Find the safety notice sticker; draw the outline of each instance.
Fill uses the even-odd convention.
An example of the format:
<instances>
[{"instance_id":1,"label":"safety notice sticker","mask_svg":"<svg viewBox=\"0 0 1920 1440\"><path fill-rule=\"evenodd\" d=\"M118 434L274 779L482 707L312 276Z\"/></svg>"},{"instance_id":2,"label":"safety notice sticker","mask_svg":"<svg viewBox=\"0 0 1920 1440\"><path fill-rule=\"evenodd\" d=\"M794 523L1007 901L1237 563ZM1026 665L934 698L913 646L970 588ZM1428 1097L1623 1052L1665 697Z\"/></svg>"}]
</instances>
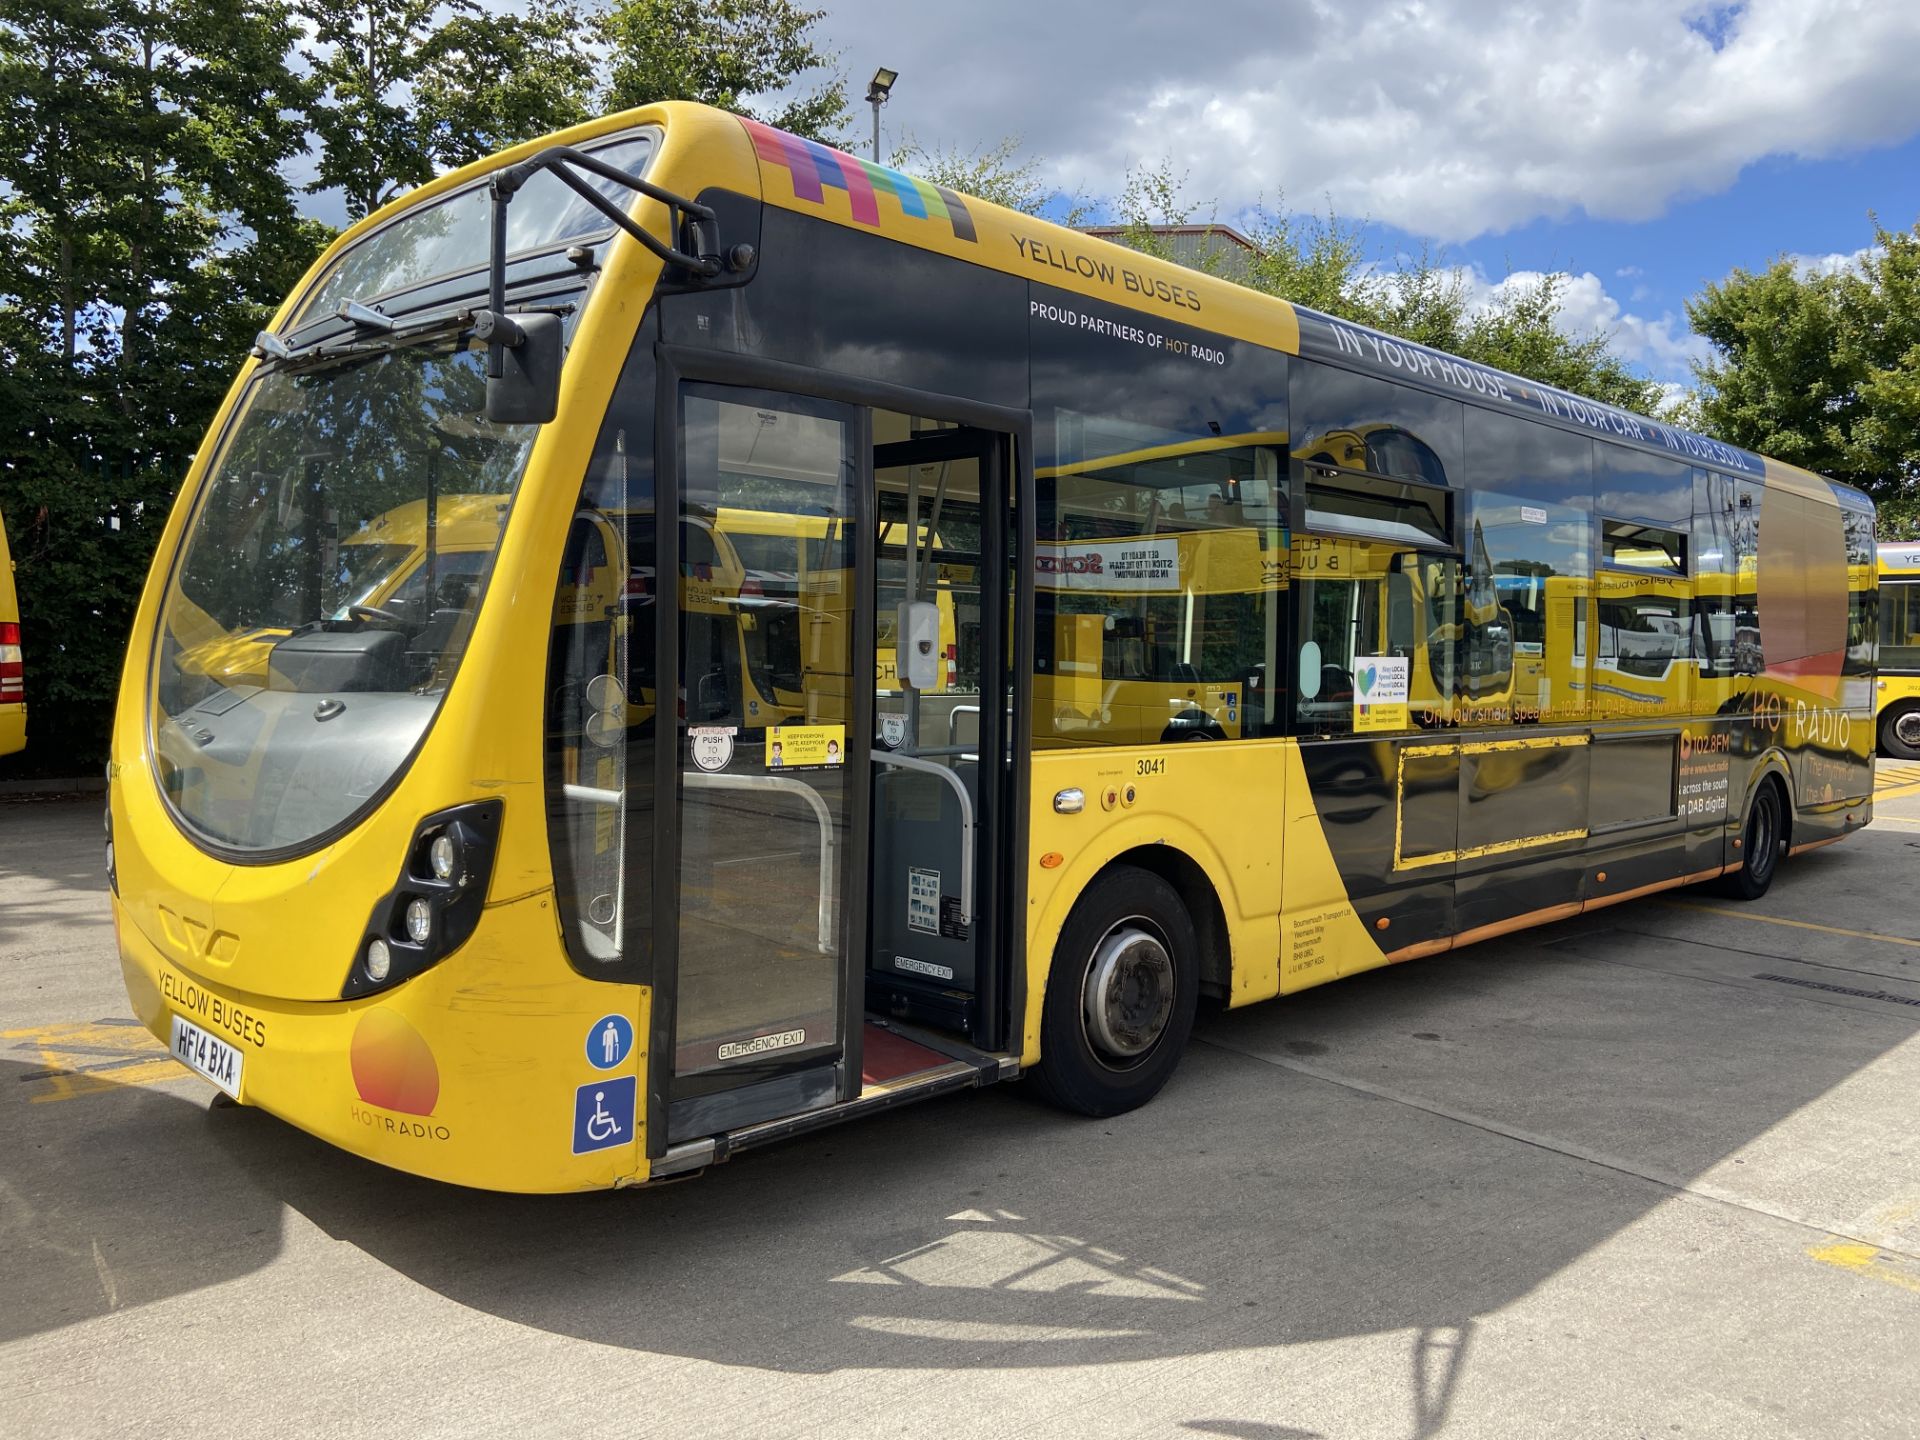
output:
<instances>
[{"instance_id":1,"label":"safety notice sticker","mask_svg":"<svg viewBox=\"0 0 1920 1440\"><path fill-rule=\"evenodd\" d=\"M939 934L940 928L941 875L939 871L911 867L908 872L907 921L910 928L932 934Z\"/></svg>"}]
</instances>

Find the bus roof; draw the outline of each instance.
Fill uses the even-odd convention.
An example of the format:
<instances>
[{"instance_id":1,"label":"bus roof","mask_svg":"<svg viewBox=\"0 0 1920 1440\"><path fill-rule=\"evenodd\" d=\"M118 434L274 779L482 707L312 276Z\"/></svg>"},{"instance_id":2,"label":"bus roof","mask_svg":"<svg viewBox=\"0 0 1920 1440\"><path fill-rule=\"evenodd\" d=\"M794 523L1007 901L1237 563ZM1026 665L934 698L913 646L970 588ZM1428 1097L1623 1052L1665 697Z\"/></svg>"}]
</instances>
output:
<instances>
[{"instance_id":1,"label":"bus roof","mask_svg":"<svg viewBox=\"0 0 1920 1440\"><path fill-rule=\"evenodd\" d=\"M1314 311L1213 276L954 191L745 118L688 102L665 102L607 116L471 164L397 200L352 228L314 267L285 313L345 248L404 209L461 187L556 142L575 145L645 124L664 127L655 180L749 189L753 175L767 204L1072 292L1168 322L1298 355L1740 476L1865 514L1874 508L1863 493L1795 466L1714 439Z\"/></svg>"}]
</instances>

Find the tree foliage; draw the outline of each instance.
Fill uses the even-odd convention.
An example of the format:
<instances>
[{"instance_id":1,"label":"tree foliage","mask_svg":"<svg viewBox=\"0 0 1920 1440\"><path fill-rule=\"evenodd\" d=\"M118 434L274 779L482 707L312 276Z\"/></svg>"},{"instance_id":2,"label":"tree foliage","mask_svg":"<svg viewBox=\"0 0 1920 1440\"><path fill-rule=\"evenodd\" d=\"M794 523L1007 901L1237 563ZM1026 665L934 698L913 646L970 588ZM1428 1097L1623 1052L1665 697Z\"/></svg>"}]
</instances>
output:
<instances>
[{"instance_id":1,"label":"tree foliage","mask_svg":"<svg viewBox=\"0 0 1920 1440\"><path fill-rule=\"evenodd\" d=\"M1257 205L1244 230L1254 249L1244 257L1226 241L1205 251L1196 267L1301 305L1623 408L1645 412L1662 402L1662 388L1621 361L1605 332L1569 333L1563 324L1566 275L1513 277L1482 295L1464 270L1425 250L1382 264L1373 257L1359 226L1330 212L1321 217L1290 210L1283 199L1272 208ZM1122 243L1169 260L1175 258L1165 232L1170 227L1217 224L1217 211L1186 196L1184 177L1165 160L1131 169L1118 203Z\"/></svg>"},{"instance_id":2,"label":"tree foliage","mask_svg":"<svg viewBox=\"0 0 1920 1440\"><path fill-rule=\"evenodd\" d=\"M319 90L310 118L321 145L317 174L308 190L341 189L349 218L355 220L441 171L586 118L594 105L594 60L585 45L586 22L571 0L538 0L524 13L488 13L472 0L359 0L344 6L325 0L298 0L314 37L302 50Z\"/></svg>"},{"instance_id":3,"label":"tree foliage","mask_svg":"<svg viewBox=\"0 0 1920 1440\"><path fill-rule=\"evenodd\" d=\"M610 55L602 108L612 110L661 100L694 100L752 116L774 126L828 144L841 145L851 119L844 75L833 68L837 56L820 48L812 32L825 11L805 9L793 0L709 0L694 6L679 0L613 0L597 26ZM775 96L771 105L750 103L760 96Z\"/></svg>"},{"instance_id":4,"label":"tree foliage","mask_svg":"<svg viewBox=\"0 0 1920 1440\"><path fill-rule=\"evenodd\" d=\"M1702 422L1725 439L1855 485L1876 498L1885 539L1920 535L1920 222L1908 231L1891 231L1875 225L1875 243L1852 268L1810 271L1783 257L1760 271L1737 270L1724 281L1709 285L1687 306L1690 323L1714 347L1712 357L1695 367Z\"/></svg>"},{"instance_id":5,"label":"tree foliage","mask_svg":"<svg viewBox=\"0 0 1920 1440\"><path fill-rule=\"evenodd\" d=\"M441 171L625 103L685 97L743 110L802 133L835 140L847 123L845 82L813 36L821 14L786 0L713 0L693 7L654 0L534 0L523 6L464 0L0 0L0 492L20 584L35 741L23 763L46 773L85 773L103 752L127 625L175 491L253 337L331 234L300 213L293 173L311 147L309 192L338 189L355 219Z\"/></svg>"},{"instance_id":6,"label":"tree foliage","mask_svg":"<svg viewBox=\"0 0 1920 1440\"><path fill-rule=\"evenodd\" d=\"M958 146L930 148L910 136L891 154L889 165L939 186L1026 214L1039 215L1057 193L1040 179L1041 161L1022 154L1019 137L1007 137L994 144L965 148Z\"/></svg>"},{"instance_id":7,"label":"tree foliage","mask_svg":"<svg viewBox=\"0 0 1920 1440\"><path fill-rule=\"evenodd\" d=\"M297 33L288 7L277 0L206 0L185 4L93 0L0 0L0 324L0 512L6 515L17 569L35 734L58 738L28 760L71 772L100 753L112 706L122 645L171 496L251 336L313 255L318 236L298 215L281 165L301 149L305 88L284 63Z\"/></svg>"}]
</instances>

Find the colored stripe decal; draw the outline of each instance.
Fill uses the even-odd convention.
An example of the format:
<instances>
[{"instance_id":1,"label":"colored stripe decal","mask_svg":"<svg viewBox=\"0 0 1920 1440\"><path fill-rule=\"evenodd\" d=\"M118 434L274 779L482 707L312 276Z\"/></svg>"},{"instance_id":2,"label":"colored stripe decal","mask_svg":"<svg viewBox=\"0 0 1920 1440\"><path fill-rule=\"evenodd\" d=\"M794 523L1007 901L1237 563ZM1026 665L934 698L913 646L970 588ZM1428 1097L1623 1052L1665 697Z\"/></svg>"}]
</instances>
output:
<instances>
[{"instance_id":1,"label":"colored stripe decal","mask_svg":"<svg viewBox=\"0 0 1920 1440\"><path fill-rule=\"evenodd\" d=\"M846 191L853 221L877 229L882 228L878 196L886 193L898 202L903 218L946 220L957 240L977 241L977 231L964 197L893 169L873 164L742 117L759 161L788 170L796 199L823 205L828 187Z\"/></svg>"}]
</instances>

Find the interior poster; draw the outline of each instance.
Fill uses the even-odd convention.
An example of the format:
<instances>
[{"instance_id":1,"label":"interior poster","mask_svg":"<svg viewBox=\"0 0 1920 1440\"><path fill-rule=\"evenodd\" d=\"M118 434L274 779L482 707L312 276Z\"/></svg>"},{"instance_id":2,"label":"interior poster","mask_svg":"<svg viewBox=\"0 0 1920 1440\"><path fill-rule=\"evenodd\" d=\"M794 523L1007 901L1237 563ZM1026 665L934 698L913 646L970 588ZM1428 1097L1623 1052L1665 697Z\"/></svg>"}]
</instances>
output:
<instances>
[{"instance_id":1,"label":"interior poster","mask_svg":"<svg viewBox=\"0 0 1920 1440\"><path fill-rule=\"evenodd\" d=\"M844 762L845 742L844 725L786 725L767 728L765 734L766 766L769 770L821 768L839 766Z\"/></svg>"},{"instance_id":2,"label":"interior poster","mask_svg":"<svg viewBox=\"0 0 1920 1440\"><path fill-rule=\"evenodd\" d=\"M1356 733L1403 730L1411 726L1409 703L1410 660L1404 657L1384 656L1361 656L1354 660L1354 729Z\"/></svg>"}]
</instances>

